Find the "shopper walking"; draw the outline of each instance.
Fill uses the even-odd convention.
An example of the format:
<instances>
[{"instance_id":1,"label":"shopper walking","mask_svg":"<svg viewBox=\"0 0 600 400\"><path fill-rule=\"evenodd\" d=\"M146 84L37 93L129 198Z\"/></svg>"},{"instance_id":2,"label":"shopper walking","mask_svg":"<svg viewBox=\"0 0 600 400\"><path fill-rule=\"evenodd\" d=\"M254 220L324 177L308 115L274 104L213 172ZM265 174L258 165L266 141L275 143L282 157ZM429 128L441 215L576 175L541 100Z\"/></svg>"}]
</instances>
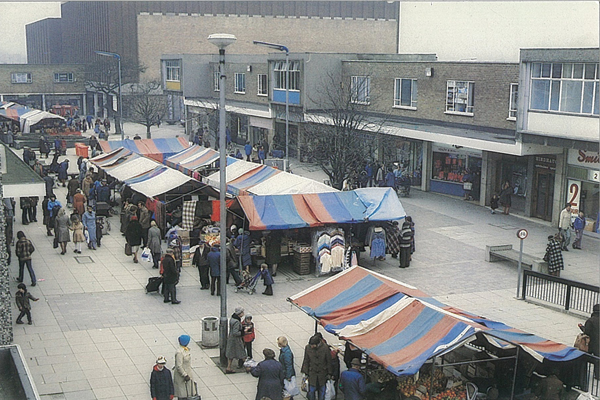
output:
<instances>
[{"instance_id":1,"label":"shopper walking","mask_svg":"<svg viewBox=\"0 0 600 400\"><path fill-rule=\"evenodd\" d=\"M333 374L330 351L328 345L324 344L320 336L314 335L309 339L309 344L305 347L303 363L302 362L301 372L308 376L308 380L309 386L307 396L309 400L324 400L327 378Z\"/></svg>"},{"instance_id":2,"label":"shopper walking","mask_svg":"<svg viewBox=\"0 0 600 400\"><path fill-rule=\"evenodd\" d=\"M160 230L157 226L156 222L153 219L150 223L150 227L148 231L147 238L147 245L151 252L153 261L153 268L158 269L161 256L161 234Z\"/></svg>"},{"instance_id":3,"label":"shopper walking","mask_svg":"<svg viewBox=\"0 0 600 400\"><path fill-rule=\"evenodd\" d=\"M563 251L568 251L568 246L571 240L571 224L572 226L571 217L571 205L569 202L564 208L561 212L559 218L559 231L562 238L562 242L561 247Z\"/></svg>"},{"instance_id":4,"label":"shopper walking","mask_svg":"<svg viewBox=\"0 0 600 400\"><path fill-rule=\"evenodd\" d=\"M130 247L133 257L133 263L139 263L138 259L137 254L142 241L142 228L138 220L137 216L133 215L127 227L125 234L126 240Z\"/></svg>"},{"instance_id":5,"label":"shopper walking","mask_svg":"<svg viewBox=\"0 0 600 400\"><path fill-rule=\"evenodd\" d=\"M69 223L69 219L64 208L60 208L57 213L56 218L54 222L55 230L55 241L60 245L61 249L61 255L66 254L67 247L67 243L70 242Z\"/></svg>"},{"instance_id":6,"label":"shopper walking","mask_svg":"<svg viewBox=\"0 0 600 400\"><path fill-rule=\"evenodd\" d=\"M583 211L579 213L575 220L573 223L573 227L575 232L575 239L572 246L575 249L582 249L582 243L583 233L586 223Z\"/></svg>"},{"instance_id":7,"label":"shopper walking","mask_svg":"<svg viewBox=\"0 0 600 400\"><path fill-rule=\"evenodd\" d=\"M31 286L36 286L37 280L32 265L32 255L35 249L32 243L25 235L22 231L17 231L17 242L15 246L15 253L18 258L19 262L19 275L17 279L19 283L23 282L24 278L24 269L26 265L27 267L31 281Z\"/></svg>"},{"instance_id":8,"label":"shopper walking","mask_svg":"<svg viewBox=\"0 0 600 400\"><path fill-rule=\"evenodd\" d=\"M241 368L246 357L246 353L243 338L243 330L241 321L244 316L244 309L241 307L237 307L229 320L229 335L227 340L226 355L228 363L225 373L230 374L235 372L232 368L233 360L238 359L238 368Z\"/></svg>"},{"instance_id":9,"label":"shopper walking","mask_svg":"<svg viewBox=\"0 0 600 400\"><path fill-rule=\"evenodd\" d=\"M199 278L201 286L200 289L202 290L206 290L210 288L210 281L209 272L210 268L208 260L208 255L210 252L210 248L208 244L204 241L200 241L193 258L192 263L199 271Z\"/></svg>"},{"instance_id":10,"label":"shopper walking","mask_svg":"<svg viewBox=\"0 0 600 400\"><path fill-rule=\"evenodd\" d=\"M549 275L554 276L560 276L560 271L564 269L563 256L562 258L560 239L561 241L560 234L548 236L548 242L544 259L548 264L548 269Z\"/></svg>"},{"instance_id":11,"label":"shopper walking","mask_svg":"<svg viewBox=\"0 0 600 400\"><path fill-rule=\"evenodd\" d=\"M344 394L344 400L364 400L366 391L365 379L363 375L360 371L360 367L361 363L359 358L354 358L351 362L351 368L341 373L340 384L339 383L340 389Z\"/></svg>"},{"instance_id":12,"label":"shopper walking","mask_svg":"<svg viewBox=\"0 0 600 400\"><path fill-rule=\"evenodd\" d=\"M294 358L293 353L291 349L285 336L281 336L277 338L277 344L280 349L279 360L283 367L284 371L285 378L284 383L284 388L288 389L293 388L297 388L295 368L294 365ZM290 395L290 400L293 400L293 395Z\"/></svg>"},{"instance_id":13,"label":"shopper walking","mask_svg":"<svg viewBox=\"0 0 600 400\"><path fill-rule=\"evenodd\" d=\"M173 256L173 250L169 248L166 252L165 256L162 261L163 270L164 296L164 303L180 304L182 302L177 299L176 290L176 286L179 280L180 275L178 270L176 266L175 260Z\"/></svg>"},{"instance_id":14,"label":"shopper walking","mask_svg":"<svg viewBox=\"0 0 600 400\"><path fill-rule=\"evenodd\" d=\"M275 353L272 349L266 348L262 351L265 359L257 364L251 371L252 376L259 378L255 400L261 400L265 398L273 400L282 400L283 387L283 383L285 375L284 369L279 361L275 360Z\"/></svg>"},{"instance_id":15,"label":"shopper walking","mask_svg":"<svg viewBox=\"0 0 600 400\"><path fill-rule=\"evenodd\" d=\"M77 214L73 214L71 218L71 222L69 228L69 229L73 231L73 241L75 246L74 253L81 254L82 243L86 242L85 236L83 232L84 227Z\"/></svg>"},{"instance_id":16,"label":"shopper walking","mask_svg":"<svg viewBox=\"0 0 600 400\"><path fill-rule=\"evenodd\" d=\"M234 242L234 246L237 248L241 255L241 264L242 268L249 272L250 267L252 263L252 260L250 252L251 243L250 234L248 231L244 231L242 227L238 230L239 234Z\"/></svg>"},{"instance_id":17,"label":"shopper walking","mask_svg":"<svg viewBox=\"0 0 600 400\"><path fill-rule=\"evenodd\" d=\"M97 222L96 215L91 206L87 206L87 211L83 214L82 218L82 222L87 232L88 236L88 248L96 251L97 245Z\"/></svg>"},{"instance_id":18,"label":"shopper walking","mask_svg":"<svg viewBox=\"0 0 600 400\"><path fill-rule=\"evenodd\" d=\"M220 263L220 248L218 244L215 244L211 249L211 250L207 257L209 265L210 271L210 276L211 280L210 283L210 287L211 295L215 295L215 288L216 290L216 295L219 296L221 295L220 279L221 279Z\"/></svg>"},{"instance_id":19,"label":"shopper walking","mask_svg":"<svg viewBox=\"0 0 600 400\"><path fill-rule=\"evenodd\" d=\"M35 301L40 300L29 293L25 284L20 282L17 287L19 289L15 295L15 300L20 313L17 318L16 321L17 324L23 324L22 318L26 315L29 325L32 325L31 309L30 300Z\"/></svg>"},{"instance_id":20,"label":"shopper walking","mask_svg":"<svg viewBox=\"0 0 600 400\"><path fill-rule=\"evenodd\" d=\"M152 400L172 400L174 396L174 386L171 371L166 366L166 360L164 356L159 356L152 370L150 381L150 388Z\"/></svg>"},{"instance_id":21,"label":"shopper walking","mask_svg":"<svg viewBox=\"0 0 600 400\"><path fill-rule=\"evenodd\" d=\"M503 214L508 215L509 215L511 204L511 199L513 191L513 190L508 181L506 181L503 186L501 191L499 195L499 202L500 204L503 208Z\"/></svg>"}]
</instances>

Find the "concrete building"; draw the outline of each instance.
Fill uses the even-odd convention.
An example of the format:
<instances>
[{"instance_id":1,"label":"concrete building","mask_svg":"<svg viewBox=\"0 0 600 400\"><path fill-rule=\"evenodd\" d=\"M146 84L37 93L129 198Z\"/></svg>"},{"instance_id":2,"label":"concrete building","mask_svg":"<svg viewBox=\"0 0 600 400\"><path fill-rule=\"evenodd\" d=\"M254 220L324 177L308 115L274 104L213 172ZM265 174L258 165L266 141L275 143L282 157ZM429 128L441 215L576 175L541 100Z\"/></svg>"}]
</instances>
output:
<instances>
[{"instance_id":1,"label":"concrete building","mask_svg":"<svg viewBox=\"0 0 600 400\"><path fill-rule=\"evenodd\" d=\"M86 112L86 94L84 70L84 66L77 64L51 64L45 65L23 64L0 64L0 101L12 101L49 112L55 106L70 106L79 110L80 114Z\"/></svg>"}]
</instances>

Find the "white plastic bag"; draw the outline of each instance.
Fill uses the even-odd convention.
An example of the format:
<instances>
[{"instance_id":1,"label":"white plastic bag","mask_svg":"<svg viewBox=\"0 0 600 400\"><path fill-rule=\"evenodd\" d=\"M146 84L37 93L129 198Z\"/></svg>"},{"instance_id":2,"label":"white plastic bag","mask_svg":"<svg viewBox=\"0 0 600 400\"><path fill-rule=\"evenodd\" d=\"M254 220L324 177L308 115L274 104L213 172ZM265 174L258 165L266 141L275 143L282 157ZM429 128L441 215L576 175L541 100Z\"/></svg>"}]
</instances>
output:
<instances>
[{"instance_id":1,"label":"white plastic bag","mask_svg":"<svg viewBox=\"0 0 600 400\"><path fill-rule=\"evenodd\" d=\"M153 260L151 251L147 246L142 252L140 257L143 262L153 263Z\"/></svg>"},{"instance_id":2,"label":"white plastic bag","mask_svg":"<svg viewBox=\"0 0 600 400\"><path fill-rule=\"evenodd\" d=\"M284 382L284 397L288 397L301 395L300 394L300 390L296 382L296 377L292 376L290 380L285 379Z\"/></svg>"},{"instance_id":3,"label":"white plastic bag","mask_svg":"<svg viewBox=\"0 0 600 400\"><path fill-rule=\"evenodd\" d=\"M247 368L251 368L249 369L256 367L258 364L258 362L252 359L247 359L243 364L244 367Z\"/></svg>"},{"instance_id":4,"label":"white plastic bag","mask_svg":"<svg viewBox=\"0 0 600 400\"><path fill-rule=\"evenodd\" d=\"M333 400L335 396L335 382L332 380L328 380L326 384L324 399L325 400Z\"/></svg>"}]
</instances>

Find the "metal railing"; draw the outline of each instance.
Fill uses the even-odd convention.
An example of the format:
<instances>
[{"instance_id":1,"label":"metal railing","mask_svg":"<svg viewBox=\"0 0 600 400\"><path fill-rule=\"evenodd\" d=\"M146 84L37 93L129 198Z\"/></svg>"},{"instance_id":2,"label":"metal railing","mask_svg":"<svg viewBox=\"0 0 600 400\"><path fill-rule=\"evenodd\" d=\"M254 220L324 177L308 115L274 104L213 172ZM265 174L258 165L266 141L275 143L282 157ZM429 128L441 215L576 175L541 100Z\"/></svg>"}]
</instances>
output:
<instances>
[{"instance_id":1,"label":"metal railing","mask_svg":"<svg viewBox=\"0 0 600 400\"><path fill-rule=\"evenodd\" d=\"M600 287L583 283L528 270L523 270L522 295L522 299L531 298L560 306L568 311L577 311L586 314L591 314L594 305L599 303L599 297Z\"/></svg>"}]
</instances>

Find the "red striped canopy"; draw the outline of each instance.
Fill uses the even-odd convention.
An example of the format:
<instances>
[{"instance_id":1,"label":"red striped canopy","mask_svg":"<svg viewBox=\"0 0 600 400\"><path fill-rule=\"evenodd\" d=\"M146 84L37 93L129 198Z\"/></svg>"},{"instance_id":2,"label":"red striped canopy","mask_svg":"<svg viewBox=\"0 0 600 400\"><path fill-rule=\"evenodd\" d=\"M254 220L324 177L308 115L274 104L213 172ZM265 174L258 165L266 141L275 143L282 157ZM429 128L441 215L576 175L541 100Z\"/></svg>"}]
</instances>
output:
<instances>
[{"instance_id":1,"label":"red striped canopy","mask_svg":"<svg viewBox=\"0 0 600 400\"><path fill-rule=\"evenodd\" d=\"M167 158L189 147L189 142L183 137L179 137L177 138L149 139L132 140L128 139L124 140L106 141L99 142L104 152L110 152L121 147L123 147L133 152L153 159L162 163L164 158Z\"/></svg>"}]
</instances>

